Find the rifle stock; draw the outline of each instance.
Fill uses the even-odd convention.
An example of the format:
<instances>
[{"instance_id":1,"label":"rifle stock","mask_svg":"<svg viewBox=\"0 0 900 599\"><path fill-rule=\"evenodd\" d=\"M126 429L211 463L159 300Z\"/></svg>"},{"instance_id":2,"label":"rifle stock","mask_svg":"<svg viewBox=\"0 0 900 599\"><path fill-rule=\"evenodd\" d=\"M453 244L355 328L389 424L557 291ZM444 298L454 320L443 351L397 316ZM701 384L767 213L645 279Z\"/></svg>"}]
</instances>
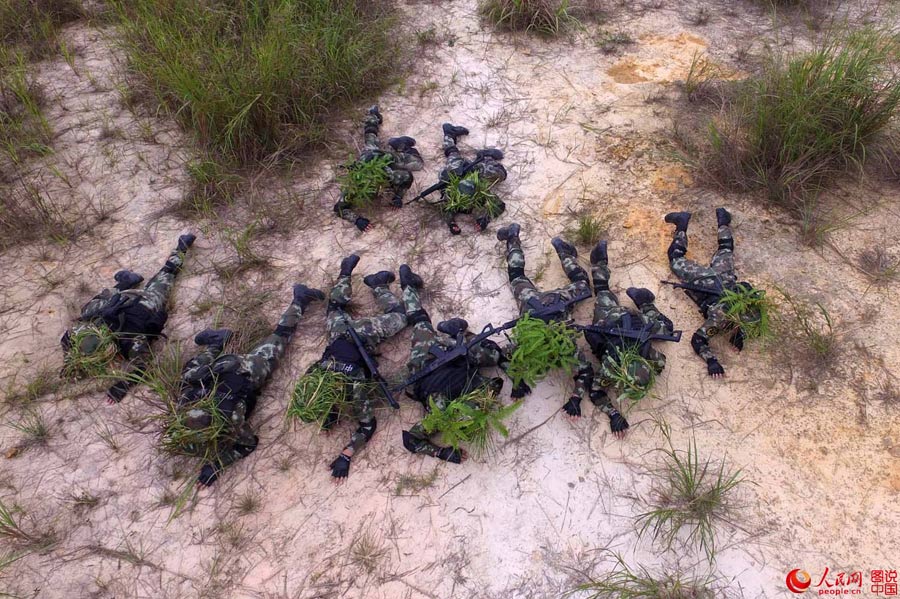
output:
<instances>
[{"instance_id":1,"label":"rifle stock","mask_svg":"<svg viewBox=\"0 0 900 599\"><path fill-rule=\"evenodd\" d=\"M443 190L449 185L449 181L438 181L438 182L427 188L407 203L411 203L423 199L435 191ZM460 177L463 177L469 174L479 164L485 160L483 156L468 164L460 173Z\"/></svg>"},{"instance_id":2,"label":"rifle stock","mask_svg":"<svg viewBox=\"0 0 900 599\"><path fill-rule=\"evenodd\" d=\"M367 368L375 381L377 382L390 406L395 409L399 409L400 406L394 397L384 378L382 377L358 333L353 327L347 314L344 312L343 317L347 326L348 333L353 341L362 357Z\"/></svg>"}]
</instances>

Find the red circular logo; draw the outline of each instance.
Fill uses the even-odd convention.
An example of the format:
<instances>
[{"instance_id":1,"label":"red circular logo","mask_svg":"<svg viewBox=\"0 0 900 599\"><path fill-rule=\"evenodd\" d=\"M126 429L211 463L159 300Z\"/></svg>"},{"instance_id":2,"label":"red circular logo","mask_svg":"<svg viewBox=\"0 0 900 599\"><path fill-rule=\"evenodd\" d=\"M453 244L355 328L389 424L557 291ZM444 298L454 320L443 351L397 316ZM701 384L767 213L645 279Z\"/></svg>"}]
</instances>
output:
<instances>
[{"instance_id":1,"label":"red circular logo","mask_svg":"<svg viewBox=\"0 0 900 599\"><path fill-rule=\"evenodd\" d=\"M799 594L807 590L810 586L811 582L811 578L808 572L798 569L794 569L787 574L786 581L786 586L791 592Z\"/></svg>"}]
</instances>

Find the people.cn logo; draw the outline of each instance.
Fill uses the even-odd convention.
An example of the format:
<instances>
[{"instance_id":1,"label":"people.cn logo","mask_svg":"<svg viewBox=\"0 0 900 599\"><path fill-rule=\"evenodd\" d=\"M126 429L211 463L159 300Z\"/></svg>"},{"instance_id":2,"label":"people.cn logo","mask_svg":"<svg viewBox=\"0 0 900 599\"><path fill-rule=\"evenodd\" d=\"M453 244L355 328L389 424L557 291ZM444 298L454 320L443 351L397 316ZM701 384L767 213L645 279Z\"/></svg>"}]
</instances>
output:
<instances>
[{"instance_id":1,"label":"people.cn logo","mask_svg":"<svg viewBox=\"0 0 900 599\"><path fill-rule=\"evenodd\" d=\"M811 578L808 572L798 569L794 569L787 574L786 583L787 588L792 592L798 594L805 592L811 586Z\"/></svg>"}]
</instances>

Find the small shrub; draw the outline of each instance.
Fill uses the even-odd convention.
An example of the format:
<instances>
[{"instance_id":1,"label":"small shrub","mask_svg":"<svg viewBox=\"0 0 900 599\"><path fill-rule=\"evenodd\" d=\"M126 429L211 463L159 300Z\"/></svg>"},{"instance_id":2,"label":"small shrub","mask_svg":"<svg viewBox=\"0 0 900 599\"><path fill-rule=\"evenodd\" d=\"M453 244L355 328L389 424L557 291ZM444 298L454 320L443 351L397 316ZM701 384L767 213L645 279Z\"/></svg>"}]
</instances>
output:
<instances>
[{"instance_id":1,"label":"small shrub","mask_svg":"<svg viewBox=\"0 0 900 599\"><path fill-rule=\"evenodd\" d=\"M354 539L350 548L350 555L352 562L370 574L374 572L382 561L389 555L389 550L385 545L382 539L372 532L367 530Z\"/></svg>"},{"instance_id":2,"label":"small shrub","mask_svg":"<svg viewBox=\"0 0 900 599\"><path fill-rule=\"evenodd\" d=\"M345 165L345 172L337 178L344 200L350 204L353 209L362 209L371 205L379 196L389 183L389 176L386 169L392 162L392 157L388 154L383 154L366 161L352 160Z\"/></svg>"},{"instance_id":3,"label":"small shrub","mask_svg":"<svg viewBox=\"0 0 900 599\"><path fill-rule=\"evenodd\" d=\"M328 138L327 120L342 108L381 89L396 71L398 54L389 3L358 0L255 0L251 2L176 0L115 0L132 72L141 78L132 78L130 85L146 87L203 143L220 155L244 164L269 157L293 155Z\"/></svg>"},{"instance_id":4,"label":"small shrub","mask_svg":"<svg viewBox=\"0 0 900 599\"><path fill-rule=\"evenodd\" d=\"M715 556L717 523L726 521L731 509L731 499L735 488L743 482L740 470L732 471L723 461L716 466L711 459L701 460L695 440L692 440L685 451L675 450L672 445L668 426L662 425L662 431L668 446L661 450L664 455L661 472L652 491L654 497L649 510L638 517L639 534L643 535L648 532L667 549L671 548L679 532L688 529L687 542L698 545L712 562Z\"/></svg>"},{"instance_id":5,"label":"small shrub","mask_svg":"<svg viewBox=\"0 0 900 599\"><path fill-rule=\"evenodd\" d=\"M25 449L33 446L45 444L50 436L50 430L42 415L38 412L29 411L25 413L21 419L15 423L9 423L8 426L22 434L25 438L17 447L21 449Z\"/></svg>"},{"instance_id":6,"label":"small shrub","mask_svg":"<svg viewBox=\"0 0 900 599\"><path fill-rule=\"evenodd\" d=\"M567 237L573 239L580 244L592 247L606 236L609 228L607 219L591 213L586 213L578 216L575 225L570 228L566 231Z\"/></svg>"},{"instance_id":7,"label":"small shrub","mask_svg":"<svg viewBox=\"0 0 900 599\"><path fill-rule=\"evenodd\" d=\"M69 338L70 346L64 357L63 376L70 379L93 378L107 376L110 372L113 364L118 354L118 347L115 334L107 326L95 324L87 324L79 326L73 330Z\"/></svg>"},{"instance_id":8,"label":"small shrub","mask_svg":"<svg viewBox=\"0 0 900 599\"><path fill-rule=\"evenodd\" d=\"M463 212L484 211L491 218L496 218L502 211L500 200L492 190L494 183L480 177L479 172L472 172L461 178L454 173L450 173L448 184L444 194L444 199L440 204L441 210L446 213L455 214ZM474 184L475 192L470 195L463 194L458 188L459 183L464 179Z\"/></svg>"},{"instance_id":9,"label":"small shrub","mask_svg":"<svg viewBox=\"0 0 900 599\"><path fill-rule=\"evenodd\" d=\"M615 555L616 563L612 570L600 578L581 585L575 590L587 592L588 599L713 599L717 596L708 578L687 577L676 571L667 571L656 574L642 565L635 568L629 567L620 555Z\"/></svg>"},{"instance_id":10,"label":"small shrub","mask_svg":"<svg viewBox=\"0 0 900 599\"><path fill-rule=\"evenodd\" d=\"M556 36L567 26L576 21L569 11L570 5L569 0L482 0L479 5L479 11L483 18L500 30L523 32L531 32L546 36Z\"/></svg>"},{"instance_id":11,"label":"small shrub","mask_svg":"<svg viewBox=\"0 0 900 599\"><path fill-rule=\"evenodd\" d=\"M302 376L297 382L293 391L286 415L288 419L293 419L305 423L316 423L321 427L325 422L331 412L335 409L339 414L346 409L346 395L347 387L350 382L347 376L341 373L321 368L315 368Z\"/></svg>"},{"instance_id":12,"label":"small shrub","mask_svg":"<svg viewBox=\"0 0 900 599\"><path fill-rule=\"evenodd\" d=\"M425 475L405 474L400 474L397 478L394 494L398 496L408 492L413 493L417 493L433 486L437 478L439 472L436 466L431 472Z\"/></svg>"},{"instance_id":13,"label":"small shrub","mask_svg":"<svg viewBox=\"0 0 900 599\"><path fill-rule=\"evenodd\" d=\"M788 333L796 337L804 346L813 362L819 365L828 365L838 352L837 337L832 316L821 303L815 302L811 305L779 289L791 310L794 316L784 323Z\"/></svg>"},{"instance_id":14,"label":"small shrub","mask_svg":"<svg viewBox=\"0 0 900 599\"><path fill-rule=\"evenodd\" d=\"M571 372L577 363L575 338L577 333L562 322L545 322L527 314L520 318L510 335L516 349L511 356L507 373L515 385L523 382L532 387L550 371L558 368Z\"/></svg>"},{"instance_id":15,"label":"small shrub","mask_svg":"<svg viewBox=\"0 0 900 599\"><path fill-rule=\"evenodd\" d=\"M452 401L442 410L429 398L430 411L422 422L423 426L428 434L440 433L443 442L458 450L464 444L477 456L483 455L491 448L494 430L504 437L508 436L508 431L502 421L508 417L520 406L522 402L516 402L505 407L489 389L480 388Z\"/></svg>"},{"instance_id":16,"label":"small shrub","mask_svg":"<svg viewBox=\"0 0 900 599\"><path fill-rule=\"evenodd\" d=\"M750 288L743 285L739 285L732 289L724 290L720 299L725 309L726 316L734 328L741 328L746 339L762 339L771 337L772 333L770 315L774 307L765 290L757 288Z\"/></svg>"}]
</instances>

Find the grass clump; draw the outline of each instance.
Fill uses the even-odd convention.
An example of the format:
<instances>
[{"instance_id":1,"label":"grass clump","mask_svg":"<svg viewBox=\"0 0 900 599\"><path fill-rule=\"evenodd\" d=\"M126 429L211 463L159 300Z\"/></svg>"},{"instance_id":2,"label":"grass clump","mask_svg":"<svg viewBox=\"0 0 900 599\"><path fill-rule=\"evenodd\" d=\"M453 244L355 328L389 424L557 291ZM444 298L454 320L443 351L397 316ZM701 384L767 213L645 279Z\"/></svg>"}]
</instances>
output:
<instances>
[{"instance_id":1,"label":"grass clump","mask_svg":"<svg viewBox=\"0 0 900 599\"><path fill-rule=\"evenodd\" d=\"M286 418L306 423L317 423L322 427L333 410L342 413L346 407L346 390L351 381L345 374L322 368L314 368L299 378L294 388L286 414Z\"/></svg>"},{"instance_id":2,"label":"grass clump","mask_svg":"<svg viewBox=\"0 0 900 599\"><path fill-rule=\"evenodd\" d=\"M392 156L388 154L382 154L367 160L351 160L345 166L345 172L338 179L343 198L355 210L368 207L382 193L389 183L389 175L387 169L393 162Z\"/></svg>"},{"instance_id":3,"label":"grass clump","mask_svg":"<svg viewBox=\"0 0 900 599\"><path fill-rule=\"evenodd\" d=\"M641 355L639 346L631 344L621 348L616 347L616 356L606 354L601 365L603 385L615 388L619 394L618 401L626 399L633 405L646 397L655 382L656 376L656 371L649 361Z\"/></svg>"},{"instance_id":4,"label":"grass clump","mask_svg":"<svg viewBox=\"0 0 900 599\"><path fill-rule=\"evenodd\" d=\"M771 337L772 333L770 315L774 308L772 301L767 295L765 290L751 287L744 284L740 284L731 289L724 289L720 299L727 318L734 328L740 328L746 339L763 339Z\"/></svg>"},{"instance_id":5,"label":"grass clump","mask_svg":"<svg viewBox=\"0 0 900 599\"><path fill-rule=\"evenodd\" d=\"M790 330L787 331L802 343L813 362L822 366L828 365L837 354L838 346L837 334L832 316L820 302L807 303L789 294L783 290L779 290L786 301L792 313L792 317L783 325Z\"/></svg>"},{"instance_id":6,"label":"grass clump","mask_svg":"<svg viewBox=\"0 0 900 599\"><path fill-rule=\"evenodd\" d=\"M15 423L9 423L8 426L22 434L25 439L16 446L20 449L26 449L34 446L46 444L50 436L50 430L42 415L38 412L34 411L30 411L25 413L20 421Z\"/></svg>"},{"instance_id":7,"label":"grass clump","mask_svg":"<svg viewBox=\"0 0 900 599\"><path fill-rule=\"evenodd\" d=\"M103 324L88 324L75 328L69 338L70 346L64 357L64 363L62 374L65 378L74 379L103 377L109 375L113 364L118 354L118 347L115 333Z\"/></svg>"},{"instance_id":8,"label":"grass clump","mask_svg":"<svg viewBox=\"0 0 900 599\"><path fill-rule=\"evenodd\" d=\"M32 59L46 56L58 48L56 41L60 26L84 16L83 8L78 0L0 0L0 47L18 46L24 49Z\"/></svg>"},{"instance_id":9,"label":"grass clump","mask_svg":"<svg viewBox=\"0 0 900 599\"><path fill-rule=\"evenodd\" d=\"M499 30L519 32L530 32L549 37L558 35L569 25L577 21L570 13L570 0L482 0L479 5L479 12L483 18Z\"/></svg>"},{"instance_id":10,"label":"grass clump","mask_svg":"<svg viewBox=\"0 0 900 599\"><path fill-rule=\"evenodd\" d=\"M571 372L577 363L576 352L577 348L575 340L577 333L562 322L555 321L547 323L526 313L518 321L511 333L511 338L515 348L511 356L507 373L515 385L525 382L528 386L532 387L552 370L559 368Z\"/></svg>"},{"instance_id":11,"label":"grass clump","mask_svg":"<svg viewBox=\"0 0 900 599\"><path fill-rule=\"evenodd\" d=\"M450 173L447 187L444 192L444 197L441 203L441 210L448 214L467 213L475 211L484 212L492 219L500 215L503 209L500 199L493 193L492 188L495 183L482 178L476 170L462 177L454 173ZM462 193L458 188L459 183L464 180L471 182L475 191L470 195Z\"/></svg>"},{"instance_id":12,"label":"grass clump","mask_svg":"<svg viewBox=\"0 0 900 599\"><path fill-rule=\"evenodd\" d=\"M686 577L679 572L669 571L657 574L642 566L635 568L629 567L620 555L615 555L616 563L612 570L602 577L580 585L576 590L586 592L587 599L714 599L716 595L708 579L692 577Z\"/></svg>"},{"instance_id":13,"label":"grass clump","mask_svg":"<svg viewBox=\"0 0 900 599\"><path fill-rule=\"evenodd\" d=\"M668 550L672 547L680 531L687 529L687 544L697 544L712 562L715 556L717 523L726 521L731 508L731 499L735 490L743 481L741 470L728 469L724 461L717 465L709 458L704 460L699 457L696 440L692 440L685 451L674 450L667 425L661 426L668 447L661 450L664 455L661 471L653 489L654 498L649 510L638 517L640 536L648 532Z\"/></svg>"},{"instance_id":14,"label":"grass clump","mask_svg":"<svg viewBox=\"0 0 900 599\"><path fill-rule=\"evenodd\" d=\"M900 76L890 68L899 48L895 37L888 33L868 29L829 38L813 51L783 62L772 60L760 76L748 80L739 90L735 99L726 105L722 116L709 124L707 136L709 151L705 161L707 169L721 184L738 189L764 188L771 199L802 214L808 213L817 202L818 193L837 177L862 166L870 152L871 143L890 123L900 101Z\"/></svg>"},{"instance_id":15,"label":"grass clump","mask_svg":"<svg viewBox=\"0 0 900 599\"><path fill-rule=\"evenodd\" d=\"M573 239L579 244L592 247L607 235L609 227L608 220L604 217L589 213L579 214L573 226L566 230L567 237Z\"/></svg>"},{"instance_id":16,"label":"grass clump","mask_svg":"<svg viewBox=\"0 0 900 599\"><path fill-rule=\"evenodd\" d=\"M275 155L293 154L326 139L328 118L339 109L384 87L397 64L389 2L354 0L212 0L200 3L190 0L114 0L121 21L131 70L142 77L146 87L202 142L221 155L246 163Z\"/></svg>"},{"instance_id":17,"label":"grass clump","mask_svg":"<svg viewBox=\"0 0 900 599\"><path fill-rule=\"evenodd\" d=\"M227 445L233 432L230 421L219 407L214 387L208 394L198 401L185 405L180 405L175 402L169 403L169 409L163 418L163 432L160 445L165 452L178 456L200 457L207 461L213 461L219 454L219 444ZM203 413L202 417L198 418L197 413Z\"/></svg>"},{"instance_id":18,"label":"grass clump","mask_svg":"<svg viewBox=\"0 0 900 599\"><path fill-rule=\"evenodd\" d=\"M433 399L429 399L430 411L421 424L429 435L439 433L443 441L457 450L464 444L477 456L483 455L491 448L495 431L504 437L508 436L508 430L502 422L522 404L518 401L505 407L492 391L486 388L479 388L450 402L442 411Z\"/></svg>"}]
</instances>

